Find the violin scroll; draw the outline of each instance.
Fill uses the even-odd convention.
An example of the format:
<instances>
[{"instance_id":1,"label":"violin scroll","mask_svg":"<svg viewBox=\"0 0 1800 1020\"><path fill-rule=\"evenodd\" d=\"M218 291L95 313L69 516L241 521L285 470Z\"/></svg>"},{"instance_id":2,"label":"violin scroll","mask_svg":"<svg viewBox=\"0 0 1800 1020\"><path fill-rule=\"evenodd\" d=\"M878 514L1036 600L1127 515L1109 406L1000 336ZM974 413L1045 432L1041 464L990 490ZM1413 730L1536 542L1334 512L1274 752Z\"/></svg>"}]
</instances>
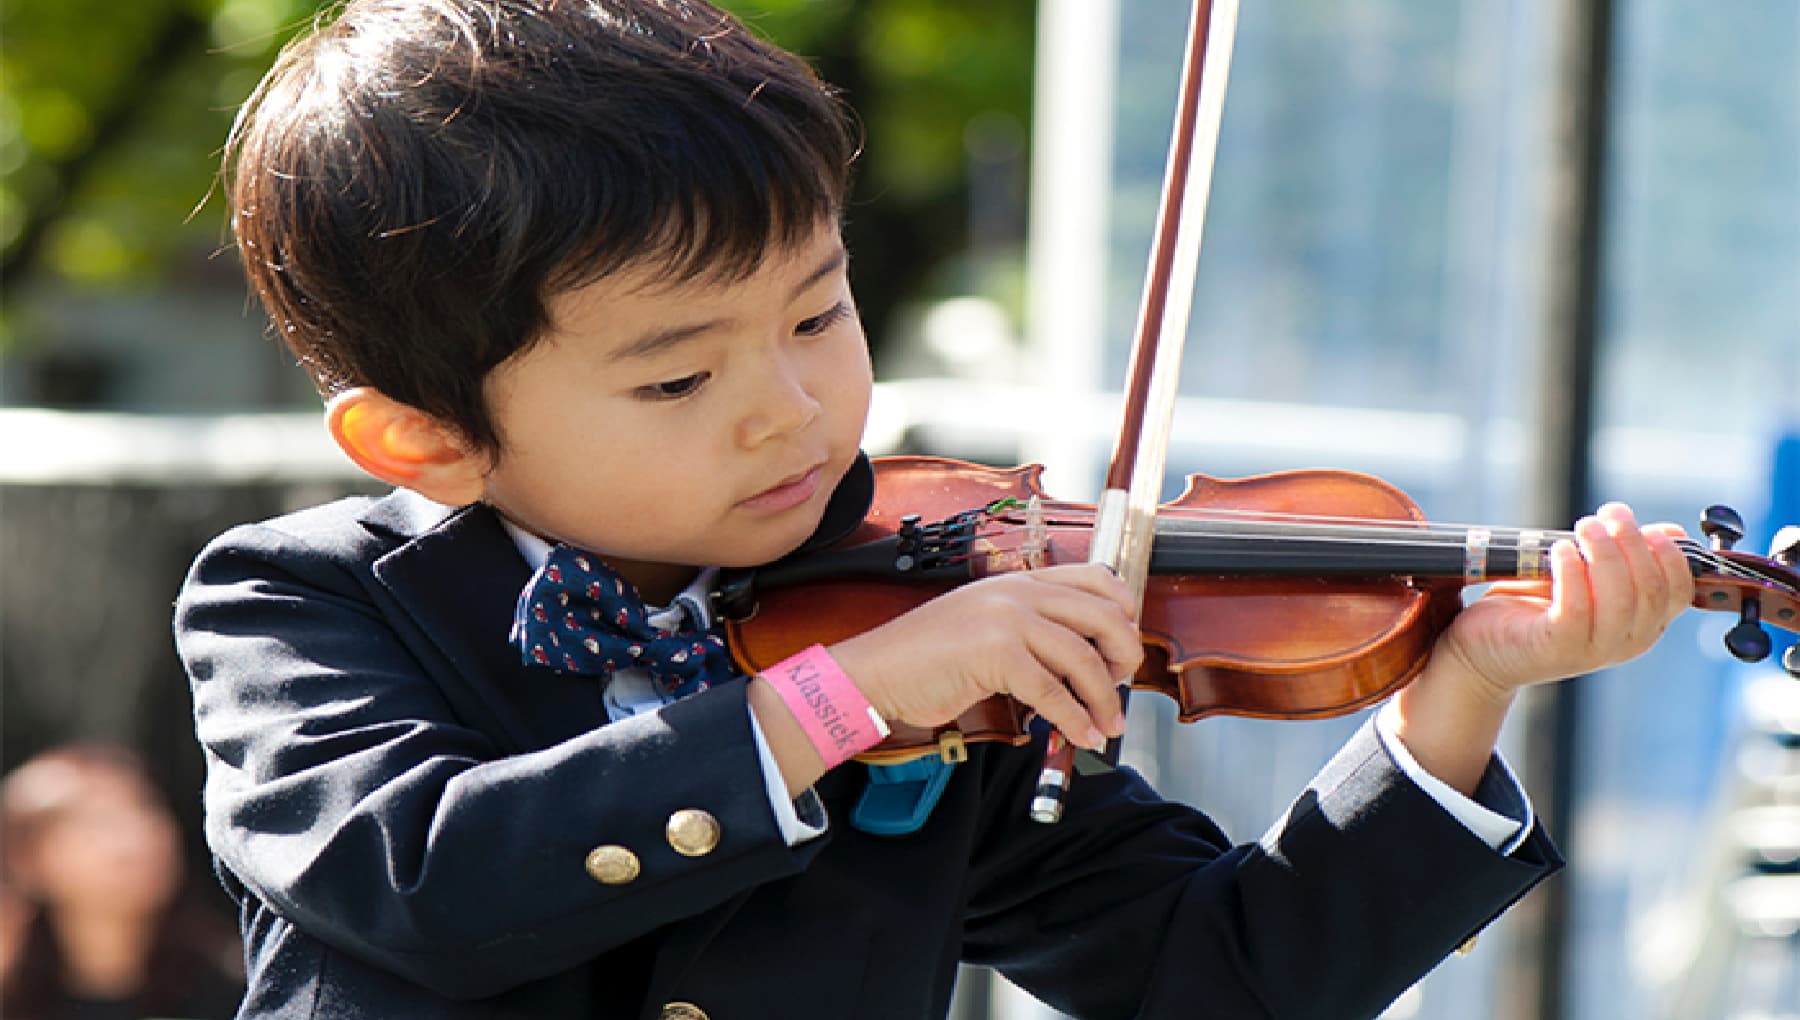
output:
<instances>
[{"instance_id":1,"label":"violin scroll","mask_svg":"<svg viewBox=\"0 0 1800 1020\"><path fill-rule=\"evenodd\" d=\"M1741 515L1727 506L1709 506L1701 516L1701 531L1710 541L1709 549L1689 548L1689 558L1696 577L1696 607L1738 613L1738 622L1725 634L1726 649L1741 662L1761 662L1769 657L1774 645L1764 625L1770 624L1792 632L1800 632L1800 526L1786 526L1776 533L1766 559L1733 551L1733 547L1746 534ZM1793 645L1783 654L1782 667L1792 676L1800 680L1800 645Z\"/></svg>"}]
</instances>

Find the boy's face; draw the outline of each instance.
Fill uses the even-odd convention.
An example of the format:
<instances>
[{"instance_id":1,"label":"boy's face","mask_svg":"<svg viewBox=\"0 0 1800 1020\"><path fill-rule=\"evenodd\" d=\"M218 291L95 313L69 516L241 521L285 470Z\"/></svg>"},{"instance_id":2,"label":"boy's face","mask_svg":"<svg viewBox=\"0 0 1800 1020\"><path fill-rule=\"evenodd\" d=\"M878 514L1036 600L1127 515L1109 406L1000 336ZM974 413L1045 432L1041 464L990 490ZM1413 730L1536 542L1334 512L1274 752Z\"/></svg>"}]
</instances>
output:
<instances>
[{"instance_id":1,"label":"boy's face","mask_svg":"<svg viewBox=\"0 0 1800 1020\"><path fill-rule=\"evenodd\" d=\"M753 275L741 282L665 284L649 270L628 270L551 299L552 330L540 342L494 369L485 389L504 449L485 477L485 497L509 519L541 535L599 553L654 601L664 601L702 565L739 566L765 563L795 548L815 529L832 491L857 456L870 396L871 366L848 284L846 256L834 224L794 248L773 250Z\"/></svg>"}]
</instances>

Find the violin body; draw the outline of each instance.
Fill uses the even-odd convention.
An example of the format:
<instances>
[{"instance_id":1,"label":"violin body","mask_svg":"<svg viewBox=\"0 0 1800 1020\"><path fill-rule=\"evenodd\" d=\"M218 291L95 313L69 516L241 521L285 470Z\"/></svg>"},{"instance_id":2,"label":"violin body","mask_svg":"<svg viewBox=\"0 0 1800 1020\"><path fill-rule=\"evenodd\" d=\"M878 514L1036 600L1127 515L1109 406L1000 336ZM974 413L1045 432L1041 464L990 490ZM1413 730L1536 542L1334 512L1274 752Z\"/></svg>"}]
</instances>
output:
<instances>
[{"instance_id":1,"label":"violin body","mask_svg":"<svg viewBox=\"0 0 1800 1020\"><path fill-rule=\"evenodd\" d=\"M1462 607L1462 589L1474 582L1547 576L1548 547L1559 535L1536 531L1434 526L1402 491L1377 478L1345 470L1298 470L1229 480L1193 474L1179 497L1161 505L1140 620L1146 655L1130 686L1172 697L1184 723L1219 714L1281 719L1327 718L1378 702L1419 674L1438 636ZM1094 507L1051 499L1042 489L1038 464L1002 469L942 458L906 456L875 459L874 503L859 527L831 549L745 573L754 593L725 614L729 644L740 668L752 674L815 643L829 645L875 628L955 586L995 573L1088 561ZM1737 553L1698 551L1696 607L1743 612L1753 603L1761 619L1787 630L1800 629L1800 573L1790 565ZM863 760L899 762L937 749L954 755L964 741L1029 742L1030 713L1011 697L997 696L975 704L952 723L932 730L901 725Z\"/></svg>"},{"instance_id":2,"label":"violin body","mask_svg":"<svg viewBox=\"0 0 1800 1020\"><path fill-rule=\"evenodd\" d=\"M1460 607L1460 584L1404 578L1318 578L1186 575L1153 572L1148 580L1140 624L1147 654L1131 685L1174 698L1183 722L1219 714L1291 719L1333 717L1373 704L1418 674L1435 638ZM855 546L895 537L905 517L949 518L970 508L1040 499L1047 523L1048 545L1038 565L1087 561L1093 507L1050 500L1040 485L1041 465L998 469L940 457L877 458L875 501L863 524L841 544ZM954 582L854 577L759 590L754 616L727 624L729 642L741 668L753 673L815 643L830 644L874 628L954 586ZM1344 471L1308 470L1229 481L1194 475L1179 498L1163 505L1163 514L1225 510L1272 516L1326 514L1382 521L1424 520L1418 508L1401 491L1373 477ZM1008 697L979 702L952 724L930 733L902 727L865 759L899 760L940 743L939 733L954 731L964 740L1028 742L1026 709ZM968 580L1009 569L1025 569L1022 528L996 513L988 533L975 535Z\"/></svg>"}]
</instances>

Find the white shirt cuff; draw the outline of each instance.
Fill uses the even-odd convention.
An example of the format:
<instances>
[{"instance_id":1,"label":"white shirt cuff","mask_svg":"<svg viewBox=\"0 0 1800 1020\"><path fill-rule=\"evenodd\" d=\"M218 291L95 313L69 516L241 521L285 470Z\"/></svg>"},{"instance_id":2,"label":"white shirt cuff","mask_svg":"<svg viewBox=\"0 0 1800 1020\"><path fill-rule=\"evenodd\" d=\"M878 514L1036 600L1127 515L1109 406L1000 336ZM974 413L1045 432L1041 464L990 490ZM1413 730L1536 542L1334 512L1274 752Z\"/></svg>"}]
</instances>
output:
<instances>
[{"instance_id":1,"label":"white shirt cuff","mask_svg":"<svg viewBox=\"0 0 1800 1020\"><path fill-rule=\"evenodd\" d=\"M826 830L826 818L822 806L811 788L804 792L798 802L787 796L786 784L760 725L752 711L750 721L761 764L768 798L780 831L787 845L794 846L822 835ZM800 813L802 809L815 821L802 820Z\"/></svg>"},{"instance_id":2,"label":"white shirt cuff","mask_svg":"<svg viewBox=\"0 0 1800 1020\"><path fill-rule=\"evenodd\" d=\"M1499 772L1498 782L1490 783L1486 774L1475 794L1479 800L1469 798L1427 771L1419 764L1397 735L1398 709L1391 700L1375 714L1375 728L1384 748L1406 775L1456 819L1491 848L1503 854L1511 854L1521 844L1533 826L1533 813L1529 798L1502 756L1496 754L1494 760ZM1519 812L1517 817L1503 811L1508 809Z\"/></svg>"}]
</instances>

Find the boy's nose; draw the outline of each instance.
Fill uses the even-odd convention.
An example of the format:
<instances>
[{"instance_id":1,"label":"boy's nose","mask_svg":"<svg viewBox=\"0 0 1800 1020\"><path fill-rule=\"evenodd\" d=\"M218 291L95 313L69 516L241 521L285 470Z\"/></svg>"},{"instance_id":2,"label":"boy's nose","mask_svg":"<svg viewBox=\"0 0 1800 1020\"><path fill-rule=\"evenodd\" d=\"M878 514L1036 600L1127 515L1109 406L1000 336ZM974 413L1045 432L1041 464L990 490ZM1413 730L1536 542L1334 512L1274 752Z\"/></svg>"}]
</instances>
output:
<instances>
[{"instance_id":1,"label":"boy's nose","mask_svg":"<svg viewBox=\"0 0 1800 1020\"><path fill-rule=\"evenodd\" d=\"M801 430L811 423L822 411L821 404L797 373L785 369L769 373L750 411L741 421L739 432L740 443L747 448Z\"/></svg>"}]
</instances>

